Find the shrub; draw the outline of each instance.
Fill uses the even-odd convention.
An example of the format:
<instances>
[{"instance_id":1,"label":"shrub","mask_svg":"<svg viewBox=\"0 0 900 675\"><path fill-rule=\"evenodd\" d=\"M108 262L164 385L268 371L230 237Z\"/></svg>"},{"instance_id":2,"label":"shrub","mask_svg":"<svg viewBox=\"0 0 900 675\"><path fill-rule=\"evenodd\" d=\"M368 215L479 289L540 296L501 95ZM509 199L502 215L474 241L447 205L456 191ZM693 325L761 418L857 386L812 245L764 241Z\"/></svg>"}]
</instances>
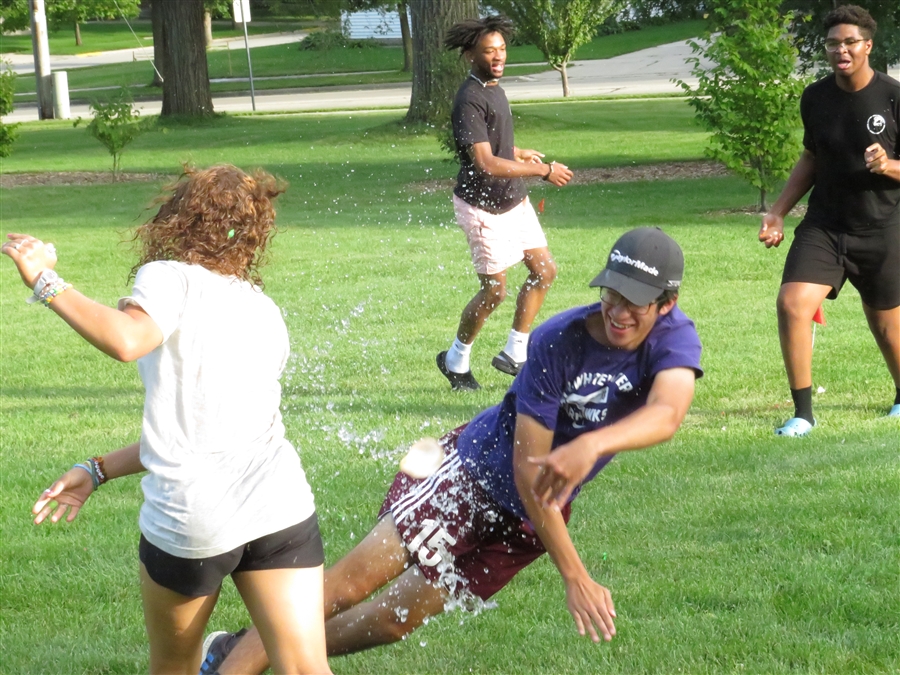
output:
<instances>
[{"instance_id":1,"label":"shrub","mask_svg":"<svg viewBox=\"0 0 900 675\"><path fill-rule=\"evenodd\" d=\"M16 73L9 68L8 63L3 62L4 69L0 74L0 115L6 115L12 112L13 108ZM16 132L17 124L6 124L0 121L0 157L7 157L11 152L12 145L16 137Z\"/></svg>"},{"instance_id":2,"label":"shrub","mask_svg":"<svg viewBox=\"0 0 900 675\"><path fill-rule=\"evenodd\" d=\"M122 154L126 146L145 130L146 125L139 120L139 112L135 109L128 90L123 87L118 96L106 102L95 102L91 104L93 118L87 127L87 131L107 148L113 159L113 179L117 180ZM78 125L80 118L74 125Z\"/></svg>"},{"instance_id":3,"label":"shrub","mask_svg":"<svg viewBox=\"0 0 900 675\"><path fill-rule=\"evenodd\" d=\"M311 33L299 43L299 50L327 51L332 49L347 48L357 49L376 46L376 43L370 39L360 40L362 39L351 40L338 31L326 30Z\"/></svg>"}]
</instances>

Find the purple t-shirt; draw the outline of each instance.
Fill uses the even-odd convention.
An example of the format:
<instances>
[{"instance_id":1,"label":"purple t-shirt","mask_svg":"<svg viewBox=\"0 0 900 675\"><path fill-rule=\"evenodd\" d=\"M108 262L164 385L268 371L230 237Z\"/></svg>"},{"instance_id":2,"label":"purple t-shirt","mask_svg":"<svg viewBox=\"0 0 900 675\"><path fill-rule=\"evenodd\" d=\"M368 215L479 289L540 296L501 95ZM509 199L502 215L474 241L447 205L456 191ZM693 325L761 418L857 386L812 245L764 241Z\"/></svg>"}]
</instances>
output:
<instances>
[{"instance_id":1,"label":"purple t-shirt","mask_svg":"<svg viewBox=\"0 0 900 675\"><path fill-rule=\"evenodd\" d=\"M569 310L551 318L535 330L530 340L527 361L500 404L477 415L458 438L457 448L464 466L501 506L522 518L527 517L514 482L513 467L513 443L517 412L529 415L553 432L551 451L581 435L619 421L645 404L656 374L663 370L682 367L692 368L698 377L703 375L700 367L701 345L693 323L677 306L666 315L659 318L646 339L637 350L631 351L603 346L588 334L585 318L602 309L599 303ZM607 456L598 461L584 482L591 480L613 457Z\"/></svg>"}]
</instances>

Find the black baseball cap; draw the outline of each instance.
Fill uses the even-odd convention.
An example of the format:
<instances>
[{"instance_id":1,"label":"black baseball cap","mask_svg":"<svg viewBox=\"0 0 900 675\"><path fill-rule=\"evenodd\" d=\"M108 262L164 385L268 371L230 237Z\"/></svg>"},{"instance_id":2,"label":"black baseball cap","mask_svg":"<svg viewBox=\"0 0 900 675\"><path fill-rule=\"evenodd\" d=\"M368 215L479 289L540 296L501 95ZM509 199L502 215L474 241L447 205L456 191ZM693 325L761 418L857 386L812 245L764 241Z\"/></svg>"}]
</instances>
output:
<instances>
[{"instance_id":1,"label":"black baseball cap","mask_svg":"<svg viewBox=\"0 0 900 675\"><path fill-rule=\"evenodd\" d=\"M605 287L616 291L636 305L647 305L653 302L666 290L679 290L683 278L684 264L683 253L679 245L659 228L648 227L631 230L620 237L610 251L605 267L590 283L590 287Z\"/></svg>"}]
</instances>

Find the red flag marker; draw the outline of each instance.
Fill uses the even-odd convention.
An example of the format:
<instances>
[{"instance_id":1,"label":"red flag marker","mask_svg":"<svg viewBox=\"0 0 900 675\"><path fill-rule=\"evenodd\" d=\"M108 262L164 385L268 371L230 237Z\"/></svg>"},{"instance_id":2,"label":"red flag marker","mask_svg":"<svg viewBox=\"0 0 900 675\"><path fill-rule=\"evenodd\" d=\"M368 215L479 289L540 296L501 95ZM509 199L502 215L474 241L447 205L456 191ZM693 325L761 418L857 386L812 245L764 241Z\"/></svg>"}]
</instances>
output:
<instances>
[{"instance_id":1,"label":"red flag marker","mask_svg":"<svg viewBox=\"0 0 900 675\"><path fill-rule=\"evenodd\" d=\"M824 315L824 311L821 305L816 311L812 319L812 321L816 323L825 326L826 322Z\"/></svg>"},{"instance_id":2,"label":"red flag marker","mask_svg":"<svg viewBox=\"0 0 900 675\"><path fill-rule=\"evenodd\" d=\"M538 205L538 209L539 213L544 213L545 199L542 198L539 203Z\"/></svg>"}]
</instances>

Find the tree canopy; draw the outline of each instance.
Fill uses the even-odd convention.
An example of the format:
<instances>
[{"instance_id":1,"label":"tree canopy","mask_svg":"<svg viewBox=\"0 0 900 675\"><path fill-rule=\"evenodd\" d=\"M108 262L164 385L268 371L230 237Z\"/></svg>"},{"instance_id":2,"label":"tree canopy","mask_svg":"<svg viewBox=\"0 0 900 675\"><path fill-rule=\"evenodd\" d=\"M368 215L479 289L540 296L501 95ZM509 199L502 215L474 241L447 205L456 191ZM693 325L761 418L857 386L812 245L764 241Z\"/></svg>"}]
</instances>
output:
<instances>
[{"instance_id":1,"label":"tree canopy","mask_svg":"<svg viewBox=\"0 0 900 675\"><path fill-rule=\"evenodd\" d=\"M786 0L783 4L783 10L796 12L796 18L791 27L796 36L801 63L804 70L816 70L827 66L824 48L825 31L823 27L823 18L838 4L849 4L843 2L835 3L830 0ZM886 72L888 67L900 61L900 3L896 0L868 0L864 2L854 0L854 4L861 4L872 16L878 25L870 58L870 64L877 70Z\"/></svg>"},{"instance_id":2,"label":"tree canopy","mask_svg":"<svg viewBox=\"0 0 900 675\"><path fill-rule=\"evenodd\" d=\"M800 154L800 144L797 132L800 126L799 101L805 82L796 76L797 49L789 29L794 18L792 14L781 14L778 0L711 0L708 7L710 23L708 31L698 40L690 41L693 51L711 63L708 67L698 55L690 59L693 63L692 74L699 79L696 89L679 80L700 120L711 132L709 154L759 189L759 210L766 211L766 197L789 173Z\"/></svg>"},{"instance_id":3,"label":"tree canopy","mask_svg":"<svg viewBox=\"0 0 900 675\"><path fill-rule=\"evenodd\" d=\"M132 18L138 15L140 7L140 0L45 0L45 12L50 30L58 30L63 26L70 26L74 28L76 44L81 45L80 25L88 20L119 19L123 17ZM30 25L29 0L0 0L0 14L3 18L3 22L0 26L0 32L6 33L24 29Z\"/></svg>"},{"instance_id":4,"label":"tree canopy","mask_svg":"<svg viewBox=\"0 0 900 675\"><path fill-rule=\"evenodd\" d=\"M491 5L514 21L518 35L525 41L535 45L544 55L550 65L561 74L564 97L570 95L567 72L567 65L573 57L576 49L593 38L599 25L621 8L622 0L492 0Z\"/></svg>"}]
</instances>

